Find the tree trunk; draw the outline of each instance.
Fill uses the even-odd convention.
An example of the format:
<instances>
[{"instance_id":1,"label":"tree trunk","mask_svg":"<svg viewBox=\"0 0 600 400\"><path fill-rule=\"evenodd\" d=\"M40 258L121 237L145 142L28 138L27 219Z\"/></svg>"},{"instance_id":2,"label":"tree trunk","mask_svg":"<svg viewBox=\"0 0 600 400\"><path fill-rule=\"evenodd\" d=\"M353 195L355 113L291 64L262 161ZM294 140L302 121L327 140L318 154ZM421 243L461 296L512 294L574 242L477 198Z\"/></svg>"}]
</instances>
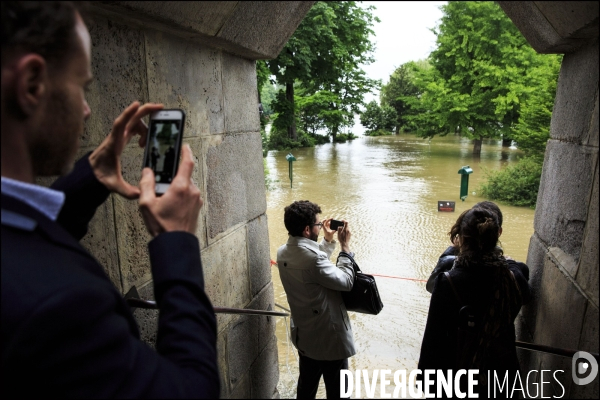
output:
<instances>
[{"instance_id":1,"label":"tree trunk","mask_svg":"<svg viewBox=\"0 0 600 400\"><path fill-rule=\"evenodd\" d=\"M473 156L480 157L481 153L482 143L482 139L474 139L473 144L474 142L473 152Z\"/></svg>"},{"instance_id":2,"label":"tree trunk","mask_svg":"<svg viewBox=\"0 0 600 400\"><path fill-rule=\"evenodd\" d=\"M291 104L291 123L288 127L288 137L293 140L297 142L297 135L295 115L294 92L293 83L286 83L286 98Z\"/></svg>"},{"instance_id":3,"label":"tree trunk","mask_svg":"<svg viewBox=\"0 0 600 400\"><path fill-rule=\"evenodd\" d=\"M502 147L510 147L512 143L512 139L503 139L502 142Z\"/></svg>"},{"instance_id":4,"label":"tree trunk","mask_svg":"<svg viewBox=\"0 0 600 400\"><path fill-rule=\"evenodd\" d=\"M332 142L335 143L337 134L340 126L336 125L332 128L331 134L332 136Z\"/></svg>"}]
</instances>

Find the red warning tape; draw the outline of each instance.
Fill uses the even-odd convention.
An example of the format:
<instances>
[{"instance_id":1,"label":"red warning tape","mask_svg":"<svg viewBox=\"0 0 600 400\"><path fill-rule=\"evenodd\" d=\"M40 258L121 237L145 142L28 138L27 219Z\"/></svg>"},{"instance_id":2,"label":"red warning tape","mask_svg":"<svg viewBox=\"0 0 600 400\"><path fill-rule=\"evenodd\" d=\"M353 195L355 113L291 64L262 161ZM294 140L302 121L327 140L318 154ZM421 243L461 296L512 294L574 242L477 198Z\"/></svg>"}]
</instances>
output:
<instances>
[{"instance_id":1,"label":"red warning tape","mask_svg":"<svg viewBox=\"0 0 600 400\"><path fill-rule=\"evenodd\" d=\"M397 279L414 281L421 282L427 282L427 280L421 279L411 278L394 276L378 274L369 274L371 275L381 277ZM277 265L277 262L270 260L270 262L271 266L276 265Z\"/></svg>"}]
</instances>

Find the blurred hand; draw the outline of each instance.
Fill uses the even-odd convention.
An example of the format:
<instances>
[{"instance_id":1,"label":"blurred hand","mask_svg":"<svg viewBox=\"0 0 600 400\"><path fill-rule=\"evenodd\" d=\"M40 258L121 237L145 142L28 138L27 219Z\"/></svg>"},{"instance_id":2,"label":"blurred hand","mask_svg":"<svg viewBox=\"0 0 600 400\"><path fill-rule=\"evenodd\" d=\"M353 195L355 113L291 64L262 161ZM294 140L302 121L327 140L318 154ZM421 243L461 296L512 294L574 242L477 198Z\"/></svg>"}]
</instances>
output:
<instances>
[{"instance_id":1,"label":"blurred hand","mask_svg":"<svg viewBox=\"0 0 600 400\"><path fill-rule=\"evenodd\" d=\"M143 169L140 185L141 192L139 202L140 210L149 233L154 237L162 232L183 231L195 234L197 226L199 212L203 204L200 191L192 182L191 177L194 167L191 148L185 144L182 149L182 160L177 173L168 190L160 197L155 196L155 177L153 171L149 168Z\"/></svg>"},{"instance_id":2,"label":"blurred hand","mask_svg":"<svg viewBox=\"0 0 600 400\"><path fill-rule=\"evenodd\" d=\"M349 246L349 242L351 237L351 232L349 228L348 223L346 220L341 220L344 224L344 226L338 228L337 232L337 236L341 246L341 250L345 252L350 252Z\"/></svg>"},{"instance_id":3,"label":"blurred hand","mask_svg":"<svg viewBox=\"0 0 600 400\"><path fill-rule=\"evenodd\" d=\"M333 239L334 233L337 232L331 229L330 228L330 223L332 219L333 218L327 218L329 219L322 220L324 237L326 241L331 242Z\"/></svg>"},{"instance_id":4,"label":"blurred hand","mask_svg":"<svg viewBox=\"0 0 600 400\"><path fill-rule=\"evenodd\" d=\"M150 114L163 108L162 104L147 103L142 106L136 101L126 108L120 116L114 121L112 130L100 145L92 153L89 158L90 164L97 179L111 191L117 193L126 198L131 199L139 198L140 193L140 189L126 182L122 177L121 162L121 156L124 148L130 141L135 134L140 135L139 144L142 148L146 144L148 129L142 118Z\"/></svg>"}]
</instances>

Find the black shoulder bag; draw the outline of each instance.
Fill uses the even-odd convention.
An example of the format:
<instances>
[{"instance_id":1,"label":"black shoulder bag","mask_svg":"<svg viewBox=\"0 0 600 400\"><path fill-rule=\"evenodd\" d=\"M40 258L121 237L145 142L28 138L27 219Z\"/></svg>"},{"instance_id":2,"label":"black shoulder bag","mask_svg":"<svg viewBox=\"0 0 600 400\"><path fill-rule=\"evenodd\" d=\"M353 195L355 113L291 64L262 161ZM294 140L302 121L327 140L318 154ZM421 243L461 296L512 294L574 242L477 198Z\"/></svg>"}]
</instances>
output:
<instances>
[{"instance_id":1,"label":"black shoulder bag","mask_svg":"<svg viewBox=\"0 0 600 400\"><path fill-rule=\"evenodd\" d=\"M347 310L362 313L376 315L382 310L383 304L380 298L374 276L362 273L359 267L354 260L348 253L340 252L338 257L343 256L349 258L353 264L355 278L353 286L350 291L342 291L341 294Z\"/></svg>"}]
</instances>

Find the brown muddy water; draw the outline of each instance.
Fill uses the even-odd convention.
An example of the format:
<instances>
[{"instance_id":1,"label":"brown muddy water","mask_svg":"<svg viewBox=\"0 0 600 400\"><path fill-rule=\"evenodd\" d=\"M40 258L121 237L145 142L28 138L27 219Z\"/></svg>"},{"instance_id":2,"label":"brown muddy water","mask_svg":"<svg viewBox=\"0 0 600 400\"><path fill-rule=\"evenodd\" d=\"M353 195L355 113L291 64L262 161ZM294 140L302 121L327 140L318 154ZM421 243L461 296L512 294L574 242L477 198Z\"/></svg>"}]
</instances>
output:
<instances>
[{"instance_id":1,"label":"brown muddy water","mask_svg":"<svg viewBox=\"0 0 600 400\"><path fill-rule=\"evenodd\" d=\"M277 248L288 240L283 221L283 208L296 200L309 200L320 205L323 211L322 218L348 219L352 232L350 247L356 254L355 258L363 272L426 280L434 267L439 256L450 244L447 233L460 213L485 199L477 194L479 184L485 180L485 170L498 170L518 160L522 154L517 148L503 148L499 140L484 140L480 160L472 159L472 141L455 136L437 137L430 141L405 134L385 137L362 137L344 144L329 144L291 151L297 160L293 167L293 189L288 178L287 151L270 151L266 158L272 184L267 194L267 210L271 259L275 261ZM430 295L425 289L425 283L411 280L376 277L384 308L378 316L350 313L357 353L349 361L349 370L368 369L411 370L417 367L422 336L428 311ZM533 231L534 209L499 204L504 216L501 244L506 254L520 261L526 261L528 245ZM289 319L278 318L276 326L279 356L279 391L282 398L295 398L298 373L297 352L288 339ZM468 198L463 202L459 199L460 177L458 169L468 164L474 171L470 176ZM276 265L272 269L276 304L289 308ZM437 212L437 200L456 201L456 212ZM325 398L325 389L322 381L316 398ZM334 262L340 247L331 255ZM387 392L393 393L393 380Z\"/></svg>"}]
</instances>

